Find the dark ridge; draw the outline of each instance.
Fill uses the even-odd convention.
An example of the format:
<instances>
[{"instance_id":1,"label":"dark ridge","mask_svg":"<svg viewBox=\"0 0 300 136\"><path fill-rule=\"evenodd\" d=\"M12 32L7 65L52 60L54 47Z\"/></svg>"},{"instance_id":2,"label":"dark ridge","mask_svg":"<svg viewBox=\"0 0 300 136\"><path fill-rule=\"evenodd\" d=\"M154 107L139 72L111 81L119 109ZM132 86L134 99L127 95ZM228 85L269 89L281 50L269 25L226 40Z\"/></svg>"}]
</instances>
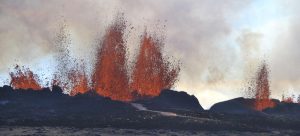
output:
<instances>
[{"instance_id":1,"label":"dark ridge","mask_svg":"<svg viewBox=\"0 0 300 136\"><path fill-rule=\"evenodd\" d=\"M280 115L284 115L293 117L295 116L300 117L300 104L298 103L292 103L279 102L276 106L272 108L268 108L263 111L264 112L270 114Z\"/></svg>"},{"instance_id":2,"label":"dark ridge","mask_svg":"<svg viewBox=\"0 0 300 136\"><path fill-rule=\"evenodd\" d=\"M235 98L230 100L217 103L213 105L210 109L211 112L230 113L231 114L256 114L259 112L254 109L254 107L255 99L246 99L242 97L238 97L240 98Z\"/></svg>"},{"instance_id":3,"label":"dark ridge","mask_svg":"<svg viewBox=\"0 0 300 136\"><path fill-rule=\"evenodd\" d=\"M280 102L280 101L276 99L272 99L276 106L272 108L267 108L265 109L261 112L254 109L255 99L248 99L241 97L233 99L226 101L217 103L213 105L210 109L211 112L227 113L232 114L253 114L260 115L265 114L280 115L299 116L300 112L300 104L294 103L290 103Z\"/></svg>"},{"instance_id":4,"label":"dark ridge","mask_svg":"<svg viewBox=\"0 0 300 136\"><path fill-rule=\"evenodd\" d=\"M231 114L231 111L223 115L224 107L229 107L229 110L236 111L233 109L242 109L254 100L249 99L238 98L217 104L212 107L211 111L204 111L195 96L191 96L184 92L178 92L170 90L163 90L159 96L136 101L134 101L141 104L153 111L145 111L136 109L129 103L119 101L115 101L98 95L95 91L90 91L86 93L73 96L63 94L61 88L57 87L53 87L52 92L48 87L41 90L35 91L31 89L24 90L19 88L15 90L9 86L0 87L0 126L51 126L58 127L99 128L107 127L118 128L145 129L161 129L184 130L197 130L216 131L221 130L267 132L280 129L289 129L298 130L300 125L300 119L293 117L274 114L273 113L281 110L280 106L285 106L291 104L284 104L274 108L265 110L264 116L258 116L249 114ZM158 111L167 111L175 113L177 116L167 116ZM246 111L245 113L249 112L249 106ZM214 108L216 112L212 112Z\"/></svg>"},{"instance_id":5,"label":"dark ridge","mask_svg":"<svg viewBox=\"0 0 300 136\"><path fill-rule=\"evenodd\" d=\"M227 122L221 123L213 119L203 123L201 118L191 120L180 117L168 117L154 112L140 111L131 106L131 104L113 100L100 96L94 91L90 91L84 94L78 94L75 96L70 96L62 93L62 90L58 87L53 87L53 92L48 88L36 91L31 89L23 90L21 89L15 90L8 86L0 87L0 126L53 126L57 127L61 126L66 127L77 127L81 128L92 127L135 128L133 129L166 129L189 130L229 130L264 131L254 126L242 126L238 124L230 124ZM173 108L192 109L203 110L195 97L182 92L177 92L169 90L164 90L161 95L154 99L155 102L162 102L162 107Z\"/></svg>"},{"instance_id":6,"label":"dark ridge","mask_svg":"<svg viewBox=\"0 0 300 136\"><path fill-rule=\"evenodd\" d=\"M68 120L68 118L75 118L70 120L70 124L66 122L62 124L57 122L57 126L58 124L65 125L77 124L75 122L82 120L84 117L88 121L92 118L97 119L115 115L122 114L126 115L130 111L136 111L130 104L117 101L113 101L108 98L103 97L98 95L92 91L85 94L79 94L75 96L71 96L62 93L62 89L56 86L53 87L52 91L48 88L44 88L41 90L36 91L31 89L25 89L27 90L19 89L13 90L10 86L5 86L0 89L0 120L5 118L5 121L9 121L9 119L16 120L13 124L18 123L27 125L33 123L35 125L37 120L44 120L46 126L52 123L51 122L59 119L64 120ZM25 123L21 120L29 120Z\"/></svg>"},{"instance_id":7,"label":"dark ridge","mask_svg":"<svg viewBox=\"0 0 300 136\"><path fill-rule=\"evenodd\" d=\"M162 90L162 91L159 96L135 101L137 103L143 104L143 105L149 109L153 110L170 111L178 110L197 111L205 111L199 103L198 100L194 95L190 95L185 92L179 92L171 90Z\"/></svg>"}]
</instances>

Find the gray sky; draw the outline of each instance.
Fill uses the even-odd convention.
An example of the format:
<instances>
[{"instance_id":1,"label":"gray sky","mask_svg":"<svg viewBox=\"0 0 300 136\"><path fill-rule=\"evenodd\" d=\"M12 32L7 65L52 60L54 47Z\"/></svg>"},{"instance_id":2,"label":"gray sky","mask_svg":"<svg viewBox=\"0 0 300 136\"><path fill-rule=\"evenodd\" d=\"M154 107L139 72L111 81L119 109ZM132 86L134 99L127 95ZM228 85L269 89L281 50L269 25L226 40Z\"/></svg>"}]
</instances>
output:
<instances>
[{"instance_id":1,"label":"gray sky","mask_svg":"<svg viewBox=\"0 0 300 136\"><path fill-rule=\"evenodd\" d=\"M299 94L300 84L299 78L300 74L300 50L298 34L300 30L300 12L298 7L300 3L296 0L221 0L166 0L162 1L154 0L56 0L49 1L39 0L10 0L8 1L0 1L0 80L5 81L8 77L9 69L16 63L30 67L41 76L48 77L53 69L53 54L55 54L54 41L60 23L65 20L70 31L72 43L71 50L74 57L83 58L89 64L93 64L92 56L94 55L95 41L103 35L105 29L112 21L118 12L124 13L129 26L126 35L127 42L131 55L138 45L140 36L146 27L150 32L163 32L162 35L166 36L165 54L171 55L182 62L182 70L180 74L180 79L175 89L185 91L196 96L204 107L209 108L213 103L244 95L242 94L248 80L254 76L257 67L264 58L269 64L271 72L271 81L272 97L280 98L283 92L290 94Z\"/></svg>"}]
</instances>

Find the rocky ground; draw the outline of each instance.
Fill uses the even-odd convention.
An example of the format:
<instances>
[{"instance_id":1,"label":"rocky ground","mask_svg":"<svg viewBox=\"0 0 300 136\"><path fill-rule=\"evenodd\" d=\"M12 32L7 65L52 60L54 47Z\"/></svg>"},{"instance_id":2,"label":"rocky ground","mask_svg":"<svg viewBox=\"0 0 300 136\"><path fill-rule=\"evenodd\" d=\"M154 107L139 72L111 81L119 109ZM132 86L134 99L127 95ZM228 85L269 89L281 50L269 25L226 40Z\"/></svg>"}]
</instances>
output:
<instances>
[{"instance_id":1,"label":"rocky ground","mask_svg":"<svg viewBox=\"0 0 300 136\"><path fill-rule=\"evenodd\" d=\"M7 86L0 88L0 135L54 135L58 134L65 135L163 135L300 135L300 121L298 109L298 105L282 104L278 107L261 112L254 112L240 105L245 100L242 98L235 99L217 104L213 107L211 111L205 111L194 96L190 96L183 92L179 92L168 90L163 91L161 95L155 98L149 98L129 103L115 101L99 96L92 92L83 95L79 95L71 97L61 93L61 89L57 88L53 91L46 89L40 91L26 90L14 90ZM240 110L244 112L235 112ZM288 110L283 113L282 110Z\"/></svg>"},{"instance_id":2,"label":"rocky ground","mask_svg":"<svg viewBox=\"0 0 300 136\"><path fill-rule=\"evenodd\" d=\"M158 129L129 129L107 128L85 128L63 127L19 127L9 127L0 127L0 135L7 136L17 136L21 135L26 136L55 136L93 136L118 136L127 135L132 136L136 135L145 136L197 136L205 135L210 136L239 136L237 135L246 136L271 136L294 135L299 135L300 133L293 130L280 131L264 132L239 131L188 131L180 130Z\"/></svg>"}]
</instances>

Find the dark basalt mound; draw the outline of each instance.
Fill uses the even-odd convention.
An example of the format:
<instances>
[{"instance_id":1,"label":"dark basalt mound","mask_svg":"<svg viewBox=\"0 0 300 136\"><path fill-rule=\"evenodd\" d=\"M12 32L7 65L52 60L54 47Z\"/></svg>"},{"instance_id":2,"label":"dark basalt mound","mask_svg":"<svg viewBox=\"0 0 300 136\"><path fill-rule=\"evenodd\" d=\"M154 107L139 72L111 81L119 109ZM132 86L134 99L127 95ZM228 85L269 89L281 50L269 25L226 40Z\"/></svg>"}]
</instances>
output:
<instances>
[{"instance_id":1,"label":"dark basalt mound","mask_svg":"<svg viewBox=\"0 0 300 136\"><path fill-rule=\"evenodd\" d=\"M52 91L48 88L44 88L41 90L36 90L26 89L28 90L20 89L15 90L8 86L4 86L3 88L0 88L0 101L6 101L5 105L9 105L9 106L13 105L20 109L25 108L30 109L36 109L34 108L43 109L47 109L58 110L62 110L66 112L76 112L75 109L79 112L83 111L85 112L89 111L93 112L98 109L103 110L103 108L108 108L116 111L119 110L121 111L126 109L135 109L129 104L118 101L114 101L109 98L102 97L95 92L94 91L90 91L84 94L79 94L75 96L71 96L64 94L61 88L56 86L53 87ZM25 106L27 107L22 107Z\"/></svg>"},{"instance_id":2,"label":"dark basalt mound","mask_svg":"<svg viewBox=\"0 0 300 136\"><path fill-rule=\"evenodd\" d=\"M86 128L90 127L97 128L109 127L114 128L152 129L187 130L209 130L214 131L219 130L242 131L265 131L283 129L291 129L298 130L300 125L299 118L287 116L275 116L267 114L267 116L246 116L243 114L228 114L209 112L198 112L203 110L197 99L193 96L191 96L184 92L178 92L170 90L165 90L157 97L136 101L138 103L142 104L149 109L158 110L156 111L142 110L138 110L128 103L116 101L100 96L94 90L84 94L79 94L75 96L70 96L62 93L62 90L58 87L54 87L52 91L47 88L36 91L30 89L26 90L15 90L8 86L0 87L0 126L24 126L28 127L35 126L45 126ZM224 107L230 107L232 104L241 109L246 107L239 103L244 104L250 100L239 98L236 100L232 100L221 106L224 112ZM176 116L166 116L157 111L171 111L176 113ZM231 107L231 110L236 109Z\"/></svg>"},{"instance_id":3,"label":"dark basalt mound","mask_svg":"<svg viewBox=\"0 0 300 136\"><path fill-rule=\"evenodd\" d=\"M227 113L232 114L258 114L256 115L262 114L265 110L262 112L255 110L254 106L255 104L255 99L249 99L241 97L237 98L236 98L226 101L217 103L213 105L210 109L211 112ZM276 105L280 105L280 101L275 99L272 99L272 100ZM271 113L270 111L269 113Z\"/></svg>"},{"instance_id":4,"label":"dark basalt mound","mask_svg":"<svg viewBox=\"0 0 300 136\"><path fill-rule=\"evenodd\" d=\"M263 111L264 112L269 114L282 115L292 116L296 116L300 117L300 104L296 103L290 103L280 102L279 104L278 102L276 106L272 108L268 108Z\"/></svg>"},{"instance_id":5,"label":"dark basalt mound","mask_svg":"<svg viewBox=\"0 0 300 136\"><path fill-rule=\"evenodd\" d=\"M120 128L149 129L167 129L190 130L245 130L262 131L254 126L242 126L238 124L227 122L221 122L213 118L209 119L198 118L201 114L197 114L189 115L192 117L173 116L165 116L157 112L138 110L131 105L132 104L113 100L99 96L96 92L90 91L87 93L74 96L70 96L62 93L62 91L59 87L55 87L51 90L47 88L35 91L30 89L24 90L15 90L8 86L0 88L0 126L28 126L26 127L37 126L73 127L84 128L90 127L101 128L105 127ZM149 99L144 102L149 102L153 101L152 106L163 108L170 108L196 110L203 110L194 96L191 96L183 92L177 92L169 90L164 90L161 95L156 98ZM185 113L190 113L190 110ZM192 120L189 118L195 118Z\"/></svg>"},{"instance_id":6,"label":"dark basalt mound","mask_svg":"<svg viewBox=\"0 0 300 136\"><path fill-rule=\"evenodd\" d=\"M187 94L186 92L179 92L171 90L163 90L159 96L145 99L136 101L136 103L138 103L142 104L146 107L151 110L170 111L178 110L197 111L205 111L199 103L198 100L195 96Z\"/></svg>"},{"instance_id":7,"label":"dark basalt mound","mask_svg":"<svg viewBox=\"0 0 300 136\"><path fill-rule=\"evenodd\" d=\"M104 120L111 118L115 116L129 116L137 110L130 105L130 104L118 101L114 101L108 98L105 98L96 94L95 92L91 91L85 94L79 94L75 96L70 96L66 94L63 94L62 90L58 87L53 87L52 92L49 88L45 88L41 90L33 90L29 89L25 90L21 89L17 89L15 90L8 86L3 86L5 87L0 88L0 121L4 124L36 125L41 124L46 125L81 126L91 126L105 124Z\"/></svg>"},{"instance_id":8,"label":"dark basalt mound","mask_svg":"<svg viewBox=\"0 0 300 136\"><path fill-rule=\"evenodd\" d=\"M246 99L242 97L240 97L238 98L233 99L226 101L217 103L213 105L210 109L211 112L230 113L233 114L253 114L257 113L253 106L255 101L253 100L255 99Z\"/></svg>"}]
</instances>

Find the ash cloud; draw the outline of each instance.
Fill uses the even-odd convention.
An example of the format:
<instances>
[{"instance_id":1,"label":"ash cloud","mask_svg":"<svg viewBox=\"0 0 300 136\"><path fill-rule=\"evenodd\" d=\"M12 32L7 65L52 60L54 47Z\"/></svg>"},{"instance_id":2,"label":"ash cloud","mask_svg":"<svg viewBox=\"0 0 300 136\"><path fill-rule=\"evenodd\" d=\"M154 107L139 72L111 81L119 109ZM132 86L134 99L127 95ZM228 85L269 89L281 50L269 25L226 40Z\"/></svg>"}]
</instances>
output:
<instances>
[{"instance_id":1,"label":"ash cloud","mask_svg":"<svg viewBox=\"0 0 300 136\"><path fill-rule=\"evenodd\" d=\"M207 69L207 65L213 69L223 69L223 66L218 67L214 65L224 64L223 61L230 61L232 56L226 54L232 54L224 41L230 33L232 29L228 20L236 18L236 12L241 10L250 2L239 2L228 0L221 2L216 2L205 0L198 1L194 0L184 1L166 1L162 2L144 1L135 0L131 1L115 1L111 2L99 1L84 1L76 0L71 2L56 0L49 2L38 0L16 0L14 1L1 1L1 64L2 62L1 71L18 56L21 62L29 62L44 55L54 53L53 40L58 25L62 18L66 20L70 27L75 49L86 48L90 48L97 37L101 37L101 33L103 33L105 28L111 21L116 12L124 12L127 18L129 23L136 27L133 33L139 33L144 30L145 26L151 29L155 29L152 26L160 21L167 26L167 49L174 54L179 54L180 57L187 66L194 65L194 67L186 68L188 72L183 72L193 79L199 78L194 76L196 72L200 77L202 74L198 72L203 72L212 71ZM230 56L226 58L219 56ZM139 37L133 38L139 40Z\"/></svg>"},{"instance_id":2,"label":"ash cloud","mask_svg":"<svg viewBox=\"0 0 300 136\"><path fill-rule=\"evenodd\" d=\"M298 6L300 3L299 1L293 1L289 0L281 3L284 7L288 7L289 10L287 11L290 15L286 24L281 27L277 30L278 34L274 42L274 47L271 58L272 76L273 82L272 80L273 91L280 96L285 92L290 92L294 94L300 94L300 87L299 83L300 71L300 60L299 62L300 54L300 40L298 36L300 32L300 11Z\"/></svg>"},{"instance_id":3,"label":"ash cloud","mask_svg":"<svg viewBox=\"0 0 300 136\"><path fill-rule=\"evenodd\" d=\"M46 63L43 58L55 55L54 43L55 33L58 31L58 27L61 20L66 20L70 30L72 42L71 46L71 50L75 56L83 58L89 63L92 63L91 57L95 48L95 41L103 36L105 29L112 21L117 12L124 12L128 25L127 43L132 53L139 44L140 36L146 28L152 31L163 31L166 36L166 44L165 48L166 54L170 54L181 61L183 68L180 75L180 80L177 85L177 89L184 90L196 95L199 99L202 90L222 90L221 86L228 82L228 86L235 86L236 82L230 82L239 77L233 76L236 72L240 56L237 47L231 45L229 41L230 37L234 28L232 22L239 18L239 14L251 4L251 1L245 1L225 0L221 1L201 0L192 0L182 1L178 0L154 1L144 1L136 0L126 1L122 0L110 1L99 1L89 0L85 1L77 0L70 1L66 0L55 0L51 1L33 0L15 0L11 1L0 1L0 63L0 73L4 74L8 73L8 68L12 65L16 63L15 60L22 64L32 64L41 63L41 67ZM226 92L225 94L221 94L222 99L230 93ZM209 103L220 101L217 97L216 100L208 102ZM165 24L164 31L160 28ZM236 75L241 75L238 71ZM200 102L206 103L200 99Z\"/></svg>"},{"instance_id":4,"label":"ash cloud","mask_svg":"<svg viewBox=\"0 0 300 136\"><path fill-rule=\"evenodd\" d=\"M243 30L240 34L237 39L237 43L239 44L240 50L241 61L243 66L243 77L245 81L245 82L249 82L256 74L256 72L261 62L265 60L264 55L261 48L262 48L262 44L263 34L259 33L260 32L255 32L248 30Z\"/></svg>"}]
</instances>

